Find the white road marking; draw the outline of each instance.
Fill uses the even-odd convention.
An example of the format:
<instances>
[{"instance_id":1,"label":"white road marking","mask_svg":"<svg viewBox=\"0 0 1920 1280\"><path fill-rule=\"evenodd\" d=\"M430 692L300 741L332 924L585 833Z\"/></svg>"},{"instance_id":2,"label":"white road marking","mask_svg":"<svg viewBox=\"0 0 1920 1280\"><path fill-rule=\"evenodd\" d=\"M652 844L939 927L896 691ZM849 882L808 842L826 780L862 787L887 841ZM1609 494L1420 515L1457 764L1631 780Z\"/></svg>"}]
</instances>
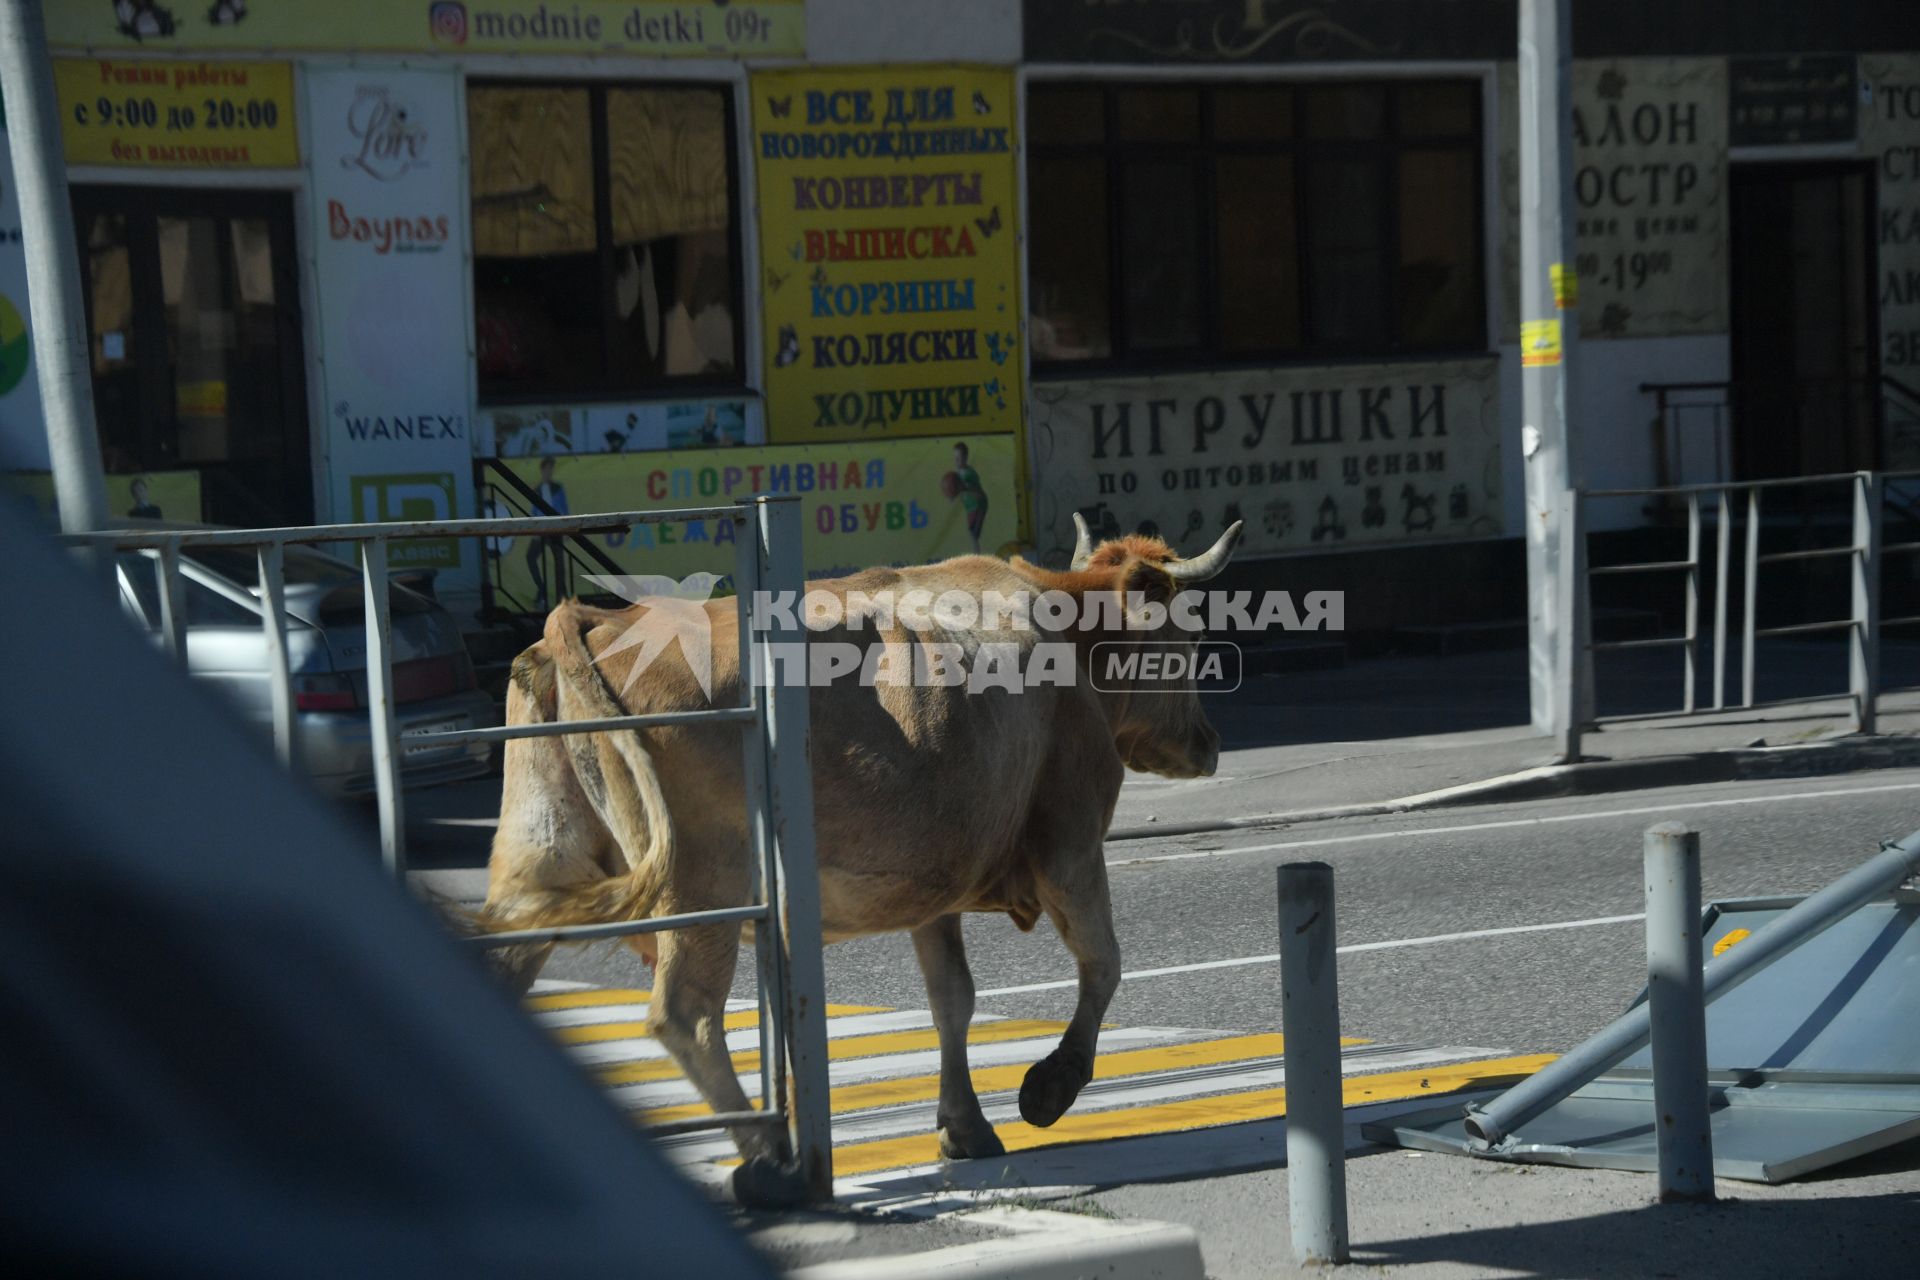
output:
<instances>
[{"instance_id":1,"label":"white road marking","mask_svg":"<svg viewBox=\"0 0 1920 1280\"><path fill-rule=\"evenodd\" d=\"M1772 794L1666 804L1432 827L1396 827L1389 830L1256 845L1232 847L1112 860L1108 865L1114 867L1224 857L1385 840L1652 815L1691 810L1778 803L1920 790L1920 783L1904 783L1861 788Z\"/></svg>"},{"instance_id":2,"label":"white road marking","mask_svg":"<svg viewBox=\"0 0 1920 1280\"><path fill-rule=\"evenodd\" d=\"M1336 952L1343 954L1404 948L1511 935L1610 925L1640 921L1645 915L1637 913L1578 920L1506 927L1339 946ZM1214 970L1277 963L1280 957L1275 953L1170 966L1122 973L1122 981ZM993 997L1072 988L1078 985L1077 979L1064 980L977 991L976 998Z\"/></svg>"},{"instance_id":3,"label":"white road marking","mask_svg":"<svg viewBox=\"0 0 1920 1280\"><path fill-rule=\"evenodd\" d=\"M830 1088L882 1080L937 1074L940 1063L937 1049L830 1061ZM663 1080L613 1086L605 1091L617 1104L630 1109L666 1106L699 1101L698 1090L681 1076ZM1058 1043L1058 1036L1044 1036L1027 1039L968 1045L969 1067L978 1068L1029 1063L1045 1057ZM1103 1028L1099 1041L1101 1052L1145 1048L1173 1041L1193 1041L1230 1034L1178 1028ZM758 1072L739 1072L743 1090L757 1098L761 1085Z\"/></svg>"},{"instance_id":4,"label":"white road marking","mask_svg":"<svg viewBox=\"0 0 1920 1280\"><path fill-rule=\"evenodd\" d=\"M827 1034L829 1039L851 1036L932 1029L931 1013L923 1010L905 1010L873 1014L828 1017ZM568 1049L579 1062L598 1066L629 1062L663 1059L671 1057L664 1045L649 1036L568 1045ZM725 1039L729 1052L736 1053L758 1049L760 1033L756 1027L727 1032ZM975 1022L1003 1021L999 1016L979 1015Z\"/></svg>"}]
</instances>

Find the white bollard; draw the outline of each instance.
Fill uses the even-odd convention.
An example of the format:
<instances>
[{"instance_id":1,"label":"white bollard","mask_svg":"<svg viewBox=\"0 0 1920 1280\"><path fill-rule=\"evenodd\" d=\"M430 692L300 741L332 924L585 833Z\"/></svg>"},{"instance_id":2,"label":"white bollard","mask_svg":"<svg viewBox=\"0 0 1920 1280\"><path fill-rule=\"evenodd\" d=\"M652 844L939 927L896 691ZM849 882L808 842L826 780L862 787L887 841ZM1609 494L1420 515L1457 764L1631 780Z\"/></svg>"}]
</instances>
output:
<instances>
[{"instance_id":1,"label":"white bollard","mask_svg":"<svg viewBox=\"0 0 1920 1280\"><path fill-rule=\"evenodd\" d=\"M1679 822L1650 826L1644 837L1649 1010L1660 1201L1708 1201L1714 1197L1701 931L1701 877L1698 834Z\"/></svg>"},{"instance_id":2,"label":"white bollard","mask_svg":"<svg viewBox=\"0 0 1920 1280\"><path fill-rule=\"evenodd\" d=\"M1348 1228L1344 1170L1344 1127L1335 944L1333 873L1327 863L1287 863L1278 868L1279 923L1285 1080L1289 1216L1294 1256L1300 1265L1345 1263L1348 1259Z\"/></svg>"}]
</instances>

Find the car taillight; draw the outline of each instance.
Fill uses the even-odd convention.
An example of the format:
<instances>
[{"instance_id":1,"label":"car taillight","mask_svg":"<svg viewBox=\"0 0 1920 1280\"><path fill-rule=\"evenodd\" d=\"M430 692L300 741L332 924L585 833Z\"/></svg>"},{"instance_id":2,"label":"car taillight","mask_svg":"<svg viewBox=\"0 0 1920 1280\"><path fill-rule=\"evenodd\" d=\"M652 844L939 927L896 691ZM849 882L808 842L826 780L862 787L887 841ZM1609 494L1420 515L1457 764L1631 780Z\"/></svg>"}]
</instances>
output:
<instances>
[{"instance_id":1,"label":"car taillight","mask_svg":"<svg viewBox=\"0 0 1920 1280\"><path fill-rule=\"evenodd\" d=\"M360 705L349 677L337 674L298 675L293 678L293 685L296 709L302 711L323 711L354 710Z\"/></svg>"}]
</instances>

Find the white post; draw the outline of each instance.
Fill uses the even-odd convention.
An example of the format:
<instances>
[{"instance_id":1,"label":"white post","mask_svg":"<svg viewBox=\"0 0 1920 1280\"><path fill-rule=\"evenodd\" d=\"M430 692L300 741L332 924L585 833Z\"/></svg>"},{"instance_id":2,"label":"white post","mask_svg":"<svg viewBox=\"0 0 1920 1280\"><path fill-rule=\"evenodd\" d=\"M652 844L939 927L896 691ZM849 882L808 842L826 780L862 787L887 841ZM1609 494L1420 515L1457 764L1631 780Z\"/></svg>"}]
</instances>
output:
<instances>
[{"instance_id":1,"label":"white post","mask_svg":"<svg viewBox=\"0 0 1920 1280\"><path fill-rule=\"evenodd\" d=\"M1659 1187L1662 1202L1711 1200L1714 1196L1701 923L1701 879L1699 835L1679 822L1668 822L1649 827L1644 836L1648 994Z\"/></svg>"},{"instance_id":2,"label":"white post","mask_svg":"<svg viewBox=\"0 0 1920 1280\"><path fill-rule=\"evenodd\" d=\"M821 895L815 842L813 781L810 762L810 712L804 660L795 671L779 670L768 660L769 687L761 693L766 700L772 799L779 859L781 901L785 909L787 1000L784 1017L791 1071L792 1098L791 1133L800 1191L806 1198L820 1203L833 1199L830 1092L826 1030ZM766 590L804 592L803 527L797 498L758 497L759 519L757 533L763 553L761 580ZM804 628L770 621L767 642L805 645Z\"/></svg>"},{"instance_id":3,"label":"white post","mask_svg":"<svg viewBox=\"0 0 1920 1280\"><path fill-rule=\"evenodd\" d=\"M1294 1258L1299 1265L1336 1264L1348 1261L1348 1229L1344 1166L1345 1149L1335 942L1333 874L1327 863L1286 863L1277 868L1285 1082L1289 1217Z\"/></svg>"},{"instance_id":4,"label":"white post","mask_svg":"<svg viewBox=\"0 0 1920 1280\"><path fill-rule=\"evenodd\" d=\"M26 254L30 333L61 526L68 534L106 527L108 515L91 380L91 367L75 229L61 147L57 101L39 0L0 0L0 82Z\"/></svg>"},{"instance_id":5,"label":"white post","mask_svg":"<svg viewBox=\"0 0 1920 1280\"><path fill-rule=\"evenodd\" d=\"M404 819L393 686L387 538L378 536L360 543L365 589L366 675L373 771L376 787L382 855L388 869L398 880L405 876Z\"/></svg>"}]
</instances>

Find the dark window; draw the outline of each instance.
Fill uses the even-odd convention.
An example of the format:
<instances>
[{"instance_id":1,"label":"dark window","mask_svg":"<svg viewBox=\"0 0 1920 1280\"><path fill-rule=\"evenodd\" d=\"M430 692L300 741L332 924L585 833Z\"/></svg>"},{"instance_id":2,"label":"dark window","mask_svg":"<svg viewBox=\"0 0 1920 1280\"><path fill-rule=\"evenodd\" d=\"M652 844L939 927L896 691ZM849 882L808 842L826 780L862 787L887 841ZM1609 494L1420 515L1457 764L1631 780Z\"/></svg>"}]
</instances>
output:
<instances>
[{"instance_id":1,"label":"dark window","mask_svg":"<svg viewBox=\"0 0 1920 1280\"><path fill-rule=\"evenodd\" d=\"M558 85L479 83L469 89L477 353L481 396L488 401L592 397L739 382L741 313L731 98L720 88Z\"/></svg>"},{"instance_id":2,"label":"dark window","mask_svg":"<svg viewBox=\"0 0 1920 1280\"><path fill-rule=\"evenodd\" d=\"M1028 123L1032 346L1041 367L1180 366L1210 362L1452 353L1485 348L1479 88L1468 80L1293 85L1035 86L1029 90Z\"/></svg>"}]
</instances>

